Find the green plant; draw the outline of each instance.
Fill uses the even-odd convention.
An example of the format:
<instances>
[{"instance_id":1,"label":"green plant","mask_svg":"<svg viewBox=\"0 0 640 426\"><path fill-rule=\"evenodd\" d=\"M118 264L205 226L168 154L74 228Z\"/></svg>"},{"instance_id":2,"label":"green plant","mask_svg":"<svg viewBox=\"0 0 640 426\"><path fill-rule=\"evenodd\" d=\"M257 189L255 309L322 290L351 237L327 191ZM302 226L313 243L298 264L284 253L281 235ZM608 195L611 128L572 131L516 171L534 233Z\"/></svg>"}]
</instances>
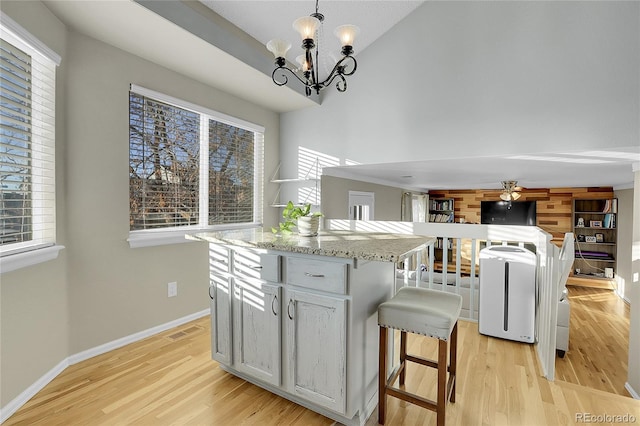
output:
<instances>
[{"instance_id":1,"label":"green plant","mask_svg":"<svg viewBox=\"0 0 640 426\"><path fill-rule=\"evenodd\" d=\"M285 220L279 223L279 228L272 227L272 232L275 233L281 232L287 234L293 232L293 228L297 226L297 219L301 217L307 217L322 216L322 213L318 212L311 212L311 204L307 203L301 206L294 205L292 201L289 201L283 210L282 215Z\"/></svg>"}]
</instances>

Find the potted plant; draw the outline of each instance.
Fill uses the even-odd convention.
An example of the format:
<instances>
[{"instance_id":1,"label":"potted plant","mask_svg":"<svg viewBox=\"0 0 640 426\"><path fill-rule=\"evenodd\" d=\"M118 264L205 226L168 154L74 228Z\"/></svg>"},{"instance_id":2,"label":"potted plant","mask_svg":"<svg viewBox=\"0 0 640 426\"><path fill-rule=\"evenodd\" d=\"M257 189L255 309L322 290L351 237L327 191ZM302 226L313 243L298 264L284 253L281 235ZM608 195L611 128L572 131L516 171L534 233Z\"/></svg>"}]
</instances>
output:
<instances>
[{"instance_id":1,"label":"potted plant","mask_svg":"<svg viewBox=\"0 0 640 426\"><path fill-rule=\"evenodd\" d=\"M272 228L272 232L276 233L280 232L285 234L292 233L294 227L298 227L298 234L302 236L315 236L318 234L319 224L319 220L322 215L320 212L311 212L311 204L307 203L301 206L294 205L292 201L289 201L283 211L282 215L285 220L279 224L278 228Z\"/></svg>"}]
</instances>

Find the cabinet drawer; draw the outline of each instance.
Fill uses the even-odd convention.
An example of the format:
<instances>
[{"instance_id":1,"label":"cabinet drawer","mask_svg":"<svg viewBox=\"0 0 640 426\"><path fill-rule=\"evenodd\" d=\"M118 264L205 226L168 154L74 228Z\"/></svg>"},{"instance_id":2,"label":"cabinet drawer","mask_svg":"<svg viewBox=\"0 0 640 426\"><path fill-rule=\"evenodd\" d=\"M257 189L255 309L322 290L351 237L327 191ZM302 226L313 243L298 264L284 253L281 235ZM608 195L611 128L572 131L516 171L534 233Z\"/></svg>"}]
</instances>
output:
<instances>
[{"instance_id":1,"label":"cabinet drawer","mask_svg":"<svg viewBox=\"0 0 640 426\"><path fill-rule=\"evenodd\" d=\"M229 253L228 249L220 245L215 244L211 243L209 246L209 257L210 271L217 273L225 273L230 272L229 263Z\"/></svg>"},{"instance_id":2,"label":"cabinet drawer","mask_svg":"<svg viewBox=\"0 0 640 426\"><path fill-rule=\"evenodd\" d=\"M347 294L347 264L302 258L292 257L287 257L287 275L286 280L288 284L334 293L343 294Z\"/></svg>"},{"instance_id":3,"label":"cabinet drawer","mask_svg":"<svg viewBox=\"0 0 640 426\"><path fill-rule=\"evenodd\" d=\"M262 253L252 250L234 249L234 266L233 271L236 276L242 277L257 278L268 281L275 282L280 282L280 256L272 254Z\"/></svg>"}]
</instances>

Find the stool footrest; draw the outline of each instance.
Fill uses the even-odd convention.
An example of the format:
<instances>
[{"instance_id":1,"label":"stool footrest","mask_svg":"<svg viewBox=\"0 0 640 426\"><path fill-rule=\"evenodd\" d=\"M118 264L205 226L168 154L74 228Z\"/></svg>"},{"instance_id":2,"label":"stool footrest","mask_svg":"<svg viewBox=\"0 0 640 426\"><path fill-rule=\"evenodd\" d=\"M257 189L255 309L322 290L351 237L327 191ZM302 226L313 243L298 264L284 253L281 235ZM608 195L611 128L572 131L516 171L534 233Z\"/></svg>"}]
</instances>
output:
<instances>
[{"instance_id":1,"label":"stool footrest","mask_svg":"<svg viewBox=\"0 0 640 426\"><path fill-rule=\"evenodd\" d=\"M434 368L438 368L438 364L436 361L429 359L413 355L406 354L406 358L405 359L412 362L421 364L430 367Z\"/></svg>"},{"instance_id":2,"label":"stool footrest","mask_svg":"<svg viewBox=\"0 0 640 426\"><path fill-rule=\"evenodd\" d=\"M386 393L390 396L392 396L397 398L428 409L437 412L438 407L436 402L408 392L394 387L387 386Z\"/></svg>"}]
</instances>

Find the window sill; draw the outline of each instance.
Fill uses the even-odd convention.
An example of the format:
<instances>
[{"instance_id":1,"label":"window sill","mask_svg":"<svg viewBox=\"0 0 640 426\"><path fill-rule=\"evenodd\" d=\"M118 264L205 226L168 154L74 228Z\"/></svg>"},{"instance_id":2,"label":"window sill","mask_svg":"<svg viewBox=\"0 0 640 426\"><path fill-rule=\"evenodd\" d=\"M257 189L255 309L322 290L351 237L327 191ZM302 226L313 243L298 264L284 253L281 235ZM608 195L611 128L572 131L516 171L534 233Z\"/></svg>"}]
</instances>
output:
<instances>
[{"instance_id":1,"label":"window sill","mask_svg":"<svg viewBox=\"0 0 640 426\"><path fill-rule=\"evenodd\" d=\"M243 226L234 225L228 226L217 226L213 228L202 229L196 228L184 229L172 231L138 231L130 232L127 241L129 244L130 248L140 248L165 245L194 242L196 241L186 239L186 235L202 232L214 232L232 229L240 229L261 227L261 224L248 224Z\"/></svg>"},{"instance_id":2,"label":"window sill","mask_svg":"<svg viewBox=\"0 0 640 426\"><path fill-rule=\"evenodd\" d=\"M56 259L58 257L59 251L65 248L63 245L55 245L47 247L25 252L13 254L8 256L0 257L0 273L4 273L35 265L41 263Z\"/></svg>"}]
</instances>

